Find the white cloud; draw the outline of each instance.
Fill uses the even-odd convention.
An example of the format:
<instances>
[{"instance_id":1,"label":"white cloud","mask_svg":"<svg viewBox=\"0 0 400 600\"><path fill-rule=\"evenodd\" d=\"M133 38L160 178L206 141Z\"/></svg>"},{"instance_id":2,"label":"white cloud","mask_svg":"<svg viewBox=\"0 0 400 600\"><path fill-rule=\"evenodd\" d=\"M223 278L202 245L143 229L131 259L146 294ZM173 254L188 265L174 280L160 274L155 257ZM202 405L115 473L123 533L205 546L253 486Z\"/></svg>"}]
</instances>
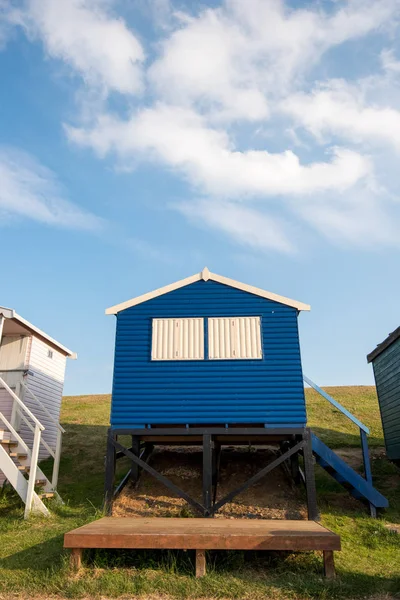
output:
<instances>
[{"instance_id":1,"label":"white cloud","mask_svg":"<svg viewBox=\"0 0 400 600\"><path fill-rule=\"evenodd\" d=\"M346 190L371 172L370 160L351 150L337 148L333 150L333 159L329 162L318 162L302 165L297 155L290 151L275 153L259 150L240 151L235 149L226 132L208 127L200 115L187 109L160 105L154 108L142 111L127 121L105 116L100 119L96 127L90 130L67 127L69 138L82 146L92 147L101 156L112 151L126 159L130 157L136 161L137 152L146 153L151 157L183 173L194 185L211 194L234 197L290 195L297 196L333 189L340 191Z\"/></svg>"},{"instance_id":2,"label":"white cloud","mask_svg":"<svg viewBox=\"0 0 400 600\"><path fill-rule=\"evenodd\" d=\"M127 21L116 16L117 0L23 0L23 10L8 13L9 23L20 22L33 39L41 39L50 57L60 59L81 75L85 83L80 99L80 113L73 125L64 126L70 140L79 146L91 148L101 157L115 156L118 168L133 169L143 160L168 169L188 182L195 197L175 207L195 223L197 219L251 247L293 252L291 226L279 214L302 221L333 241L396 243L387 226L391 224L388 197L377 176L376 143L399 147L400 117L395 103L386 102L384 86L374 97L363 85L328 81L323 85L315 80L316 68L330 48L373 34L398 30L400 0L356 0L327 3L307 3L301 8L292 8L282 0L225 0L215 8L188 2L186 13L175 11L173 0L137 1L143 15L152 13L161 36L150 42L147 63L142 46ZM399 68L393 51L378 49L385 77L394 81ZM122 94L111 110L107 102L112 91ZM324 76L335 61L331 53ZM132 94L141 94L132 110ZM303 142L303 129L314 135ZM135 18L134 2L126 13ZM368 155L358 147L368 143ZM338 140L346 140L346 147L339 147ZM255 135L262 128L264 137ZM338 59L334 69L342 68Z\"/></svg>"},{"instance_id":3,"label":"white cloud","mask_svg":"<svg viewBox=\"0 0 400 600\"><path fill-rule=\"evenodd\" d=\"M382 64L383 69L389 73L393 73L397 74L400 73L400 62L395 56L393 49L386 49L381 52L380 56Z\"/></svg>"},{"instance_id":4,"label":"white cloud","mask_svg":"<svg viewBox=\"0 0 400 600\"><path fill-rule=\"evenodd\" d=\"M173 207L198 225L206 225L223 232L243 245L257 249L274 250L289 254L294 252L296 246L289 238L286 232L286 225L280 219L260 213L260 211L226 202L205 200L196 200L177 204Z\"/></svg>"},{"instance_id":5,"label":"white cloud","mask_svg":"<svg viewBox=\"0 0 400 600\"><path fill-rule=\"evenodd\" d=\"M322 138L326 134L333 136L339 136L355 143L373 141L388 144L400 151L400 111L388 106L369 105L363 94L362 89L354 85L350 85L343 81L339 80L316 90L309 94L305 93L294 94L283 101L280 108L293 117L298 125L305 128L318 138Z\"/></svg>"},{"instance_id":6,"label":"white cloud","mask_svg":"<svg viewBox=\"0 0 400 600\"><path fill-rule=\"evenodd\" d=\"M269 214L280 196L280 208L335 241L342 240L368 245L366 239L379 239L386 225L385 212L371 201L369 209L364 211L358 200L376 188L373 160L351 148L338 148L335 142L315 159L302 160L291 150L277 152L268 149L270 142L267 136L264 149L247 147L237 142L235 125L238 120L248 121L247 128L259 127L259 121L272 122L283 105L290 116L313 132L318 142L325 143L323 136L329 129L329 118L336 133L341 128L344 137L354 143L357 129L359 140L373 132L382 137L391 128L392 122L383 128L373 123L375 118L391 120L396 114L360 114L361 99L342 89L339 108L329 105L325 113L310 102L310 95L293 93L329 48L393 25L398 17L399 3L395 0L342 3L328 13L312 6L291 11L281 0L250 0L244 4L239 0L226 0L220 7L201 10L198 15L180 14L180 24L165 36L159 57L149 68L148 79L156 94L156 102L148 108L139 108L128 119L104 112L88 126L66 127L69 139L79 145L93 148L99 156L115 155L124 168L134 168L142 159L165 166L184 177L198 193L209 195L209 199L186 201L177 208L194 222L198 220L233 237L241 243L264 249L273 247L283 252L291 252L294 246L286 232L288 225ZM250 199L257 200L257 207L244 205Z\"/></svg>"},{"instance_id":7,"label":"white cloud","mask_svg":"<svg viewBox=\"0 0 400 600\"><path fill-rule=\"evenodd\" d=\"M8 0L0 0L0 50L2 50L6 45L12 33L14 25L14 9L10 4Z\"/></svg>"},{"instance_id":8,"label":"white cloud","mask_svg":"<svg viewBox=\"0 0 400 600\"><path fill-rule=\"evenodd\" d=\"M348 149L333 147L331 160L302 164L294 152L271 153L260 150L239 151L235 149L225 130L210 129L203 117L188 109L160 105L137 113L127 122L105 114L93 129L66 128L70 139L79 145L91 147L102 157L111 152L115 153L125 165L136 165L139 157L168 167L182 174L199 192L209 194L209 199L187 201L174 207L198 225L207 225L228 234L242 244L264 250L273 248L284 253L293 252L296 248L287 222L269 214L272 208L276 209L277 196L281 198L279 207L335 241L349 241L350 231L354 242L367 246L364 235L374 228L380 229L385 220L372 218L367 222L370 211L364 214L364 207L358 201L369 187L371 191L375 185L373 165L369 158ZM250 207L245 204L252 198L258 203ZM358 195L353 194L352 189L358 184ZM332 227L328 227L330 214L332 218Z\"/></svg>"},{"instance_id":9,"label":"white cloud","mask_svg":"<svg viewBox=\"0 0 400 600\"><path fill-rule=\"evenodd\" d=\"M392 24L398 15L399 7L397 0L356 0L341 4L338 9L329 13L312 6L291 11L282 0L226 0L219 8L203 10L196 18L187 15L182 25L164 41L162 56L150 67L149 76L160 95L174 103L187 105L196 102L201 109L220 119L240 119L255 121L267 118L269 113L269 100L280 97L309 71L329 48Z\"/></svg>"},{"instance_id":10,"label":"white cloud","mask_svg":"<svg viewBox=\"0 0 400 600\"><path fill-rule=\"evenodd\" d=\"M102 219L82 210L64 197L60 186L52 172L40 164L32 157L18 149L2 146L0 150L0 210L4 215L29 219L50 225L68 228L88 230L94 230L102 227Z\"/></svg>"},{"instance_id":11,"label":"white cloud","mask_svg":"<svg viewBox=\"0 0 400 600\"><path fill-rule=\"evenodd\" d=\"M374 249L378 246L400 246L399 227L399 213L389 214L385 201L378 199L367 190L359 188L340 200L328 196L319 201L313 200L305 202L299 205L295 209L304 220L326 238L336 244L344 244L348 246L358 246L367 249Z\"/></svg>"},{"instance_id":12,"label":"white cloud","mask_svg":"<svg viewBox=\"0 0 400 600\"><path fill-rule=\"evenodd\" d=\"M17 16L13 10L13 22L18 21L27 31L29 35L41 39L50 57L62 60L80 74L88 85L101 87L108 91L115 91L126 94L135 94L143 89L141 65L144 59L144 51L138 39L127 26L123 19L111 15L112 2L108 0L25 0L24 5Z\"/></svg>"}]
</instances>

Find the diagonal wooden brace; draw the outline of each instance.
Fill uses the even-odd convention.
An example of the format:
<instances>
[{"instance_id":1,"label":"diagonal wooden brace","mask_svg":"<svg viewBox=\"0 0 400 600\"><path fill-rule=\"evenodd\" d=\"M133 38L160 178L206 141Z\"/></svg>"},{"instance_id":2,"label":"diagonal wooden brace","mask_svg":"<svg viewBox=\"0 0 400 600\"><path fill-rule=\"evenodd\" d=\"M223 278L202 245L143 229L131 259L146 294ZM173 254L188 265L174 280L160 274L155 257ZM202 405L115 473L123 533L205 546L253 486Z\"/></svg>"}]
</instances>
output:
<instances>
[{"instance_id":1,"label":"diagonal wooden brace","mask_svg":"<svg viewBox=\"0 0 400 600\"><path fill-rule=\"evenodd\" d=\"M279 457L261 470L239 487L229 493L217 503L212 506L211 513L213 514L226 503L231 501L236 496L258 481L275 468L304 447L306 441L302 440Z\"/></svg>"},{"instance_id":2,"label":"diagonal wooden brace","mask_svg":"<svg viewBox=\"0 0 400 600\"><path fill-rule=\"evenodd\" d=\"M194 507L200 514L205 515L208 513L205 506L196 501L167 478L153 468L115 440L113 438L109 438L110 441L115 448L127 456L131 461L135 463L153 476L167 487Z\"/></svg>"}]
</instances>

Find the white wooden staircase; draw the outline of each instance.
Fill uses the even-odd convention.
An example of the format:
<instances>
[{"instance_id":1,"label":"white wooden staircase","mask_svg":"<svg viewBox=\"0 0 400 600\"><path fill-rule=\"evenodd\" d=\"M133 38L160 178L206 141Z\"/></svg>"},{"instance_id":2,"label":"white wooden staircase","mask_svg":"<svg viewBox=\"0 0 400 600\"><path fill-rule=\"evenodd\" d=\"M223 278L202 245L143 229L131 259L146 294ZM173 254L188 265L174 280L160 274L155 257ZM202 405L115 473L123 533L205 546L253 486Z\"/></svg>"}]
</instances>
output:
<instances>
[{"instance_id":1,"label":"white wooden staircase","mask_svg":"<svg viewBox=\"0 0 400 600\"><path fill-rule=\"evenodd\" d=\"M25 519L32 513L41 513L47 517L50 513L42 499L55 498L61 500L56 490L61 449L61 437L65 430L57 423L58 436L56 446L53 450L41 436L45 428L32 412L14 392L0 376L0 386L6 389L13 399L13 409L10 421L0 411L0 470L25 504ZM38 465L40 447L42 444L54 459L53 473L51 481L47 478ZM16 415L22 420L33 433L33 441L31 449L17 431L11 421L15 424ZM50 418L54 420L46 408L23 383L25 389L47 414Z\"/></svg>"}]
</instances>

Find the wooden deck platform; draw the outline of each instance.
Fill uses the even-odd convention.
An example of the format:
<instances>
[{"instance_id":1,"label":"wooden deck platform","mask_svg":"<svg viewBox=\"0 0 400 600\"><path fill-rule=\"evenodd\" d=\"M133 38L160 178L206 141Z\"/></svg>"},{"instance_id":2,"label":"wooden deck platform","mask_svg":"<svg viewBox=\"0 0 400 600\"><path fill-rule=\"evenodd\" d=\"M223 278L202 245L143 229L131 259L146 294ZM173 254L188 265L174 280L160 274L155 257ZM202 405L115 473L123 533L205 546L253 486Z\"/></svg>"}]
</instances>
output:
<instances>
[{"instance_id":1,"label":"wooden deck platform","mask_svg":"<svg viewBox=\"0 0 400 600\"><path fill-rule=\"evenodd\" d=\"M267 520L180 518L135 518L106 517L66 533L64 537L64 548L71 548L71 565L76 569L80 567L82 550L87 548L124 549L196 549L196 576L205 575L205 550L253 550L322 551L324 556L325 575L330 578L335 576L333 551L340 550L340 537L314 521L298 520Z\"/></svg>"}]
</instances>

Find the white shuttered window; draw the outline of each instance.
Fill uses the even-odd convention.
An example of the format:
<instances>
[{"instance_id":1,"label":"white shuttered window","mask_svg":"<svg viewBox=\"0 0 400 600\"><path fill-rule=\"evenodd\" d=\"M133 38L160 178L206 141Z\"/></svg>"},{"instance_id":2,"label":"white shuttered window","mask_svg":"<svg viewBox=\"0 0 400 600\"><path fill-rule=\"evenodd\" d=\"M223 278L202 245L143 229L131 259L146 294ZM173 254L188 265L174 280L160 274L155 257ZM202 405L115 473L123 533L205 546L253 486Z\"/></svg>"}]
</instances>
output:
<instances>
[{"instance_id":1,"label":"white shuttered window","mask_svg":"<svg viewBox=\"0 0 400 600\"><path fill-rule=\"evenodd\" d=\"M153 319L152 326L152 360L195 360L204 359L204 320L201 318L183 318L179 319Z\"/></svg>"},{"instance_id":2,"label":"white shuttered window","mask_svg":"<svg viewBox=\"0 0 400 600\"><path fill-rule=\"evenodd\" d=\"M232 317L230 318L212 318L208 319L208 347L209 359L262 359L261 334L261 321L260 317Z\"/></svg>"}]
</instances>

